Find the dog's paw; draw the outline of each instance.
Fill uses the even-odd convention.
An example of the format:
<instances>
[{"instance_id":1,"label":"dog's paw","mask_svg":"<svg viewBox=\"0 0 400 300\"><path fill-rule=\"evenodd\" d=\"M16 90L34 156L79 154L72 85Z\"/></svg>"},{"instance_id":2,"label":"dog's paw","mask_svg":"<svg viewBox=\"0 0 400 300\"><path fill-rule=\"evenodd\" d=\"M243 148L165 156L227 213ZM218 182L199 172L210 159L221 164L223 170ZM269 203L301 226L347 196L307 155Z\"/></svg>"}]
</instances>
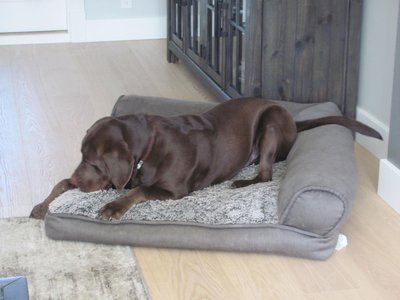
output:
<instances>
[{"instance_id":1,"label":"dog's paw","mask_svg":"<svg viewBox=\"0 0 400 300\"><path fill-rule=\"evenodd\" d=\"M99 218L103 220L109 220L107 221L117 220L121 219L128 209L125 204L120 202L122 201L115 200L107 204L100 209L99 214Z\"/></svg>"},{"instance_id":2,"label":"dog's paw","mask_svg":"<svg viewBox=\"0 0 400 300\"><path fill-rule=\"evenodd\" d=\"M254 179L244 180L238 180L233 182L231 186L231 187L235 188L239 188L248 186L254 184L256 184L262 182L266 182L271 181L272 177L271 179L270 177L262 179L260 176L256 176Z\"/></svg>"},{"instance_id":3,"label":"dog's paw","mask_svg":"<svg viewBox=\"0 0 400 300\"><path fill-rule=\"evenodd\" d=\"M32 209L30 216L31 218L40 219L44 219L45 216L48 210L48 205L43 203L41 203L37 205Z\"/></svg>"},{"instance_id":4,"label":"dog's paw","mask_svg":"<svg viewBox=\"0 0 400 300\"><path fill-rule=\"evenodd\" d=\"M234 181L231 186L233 188L238 188L245 187L249 185L253 184L253 180L236 180L238 181Z\"/></svg>"}]
</instances>

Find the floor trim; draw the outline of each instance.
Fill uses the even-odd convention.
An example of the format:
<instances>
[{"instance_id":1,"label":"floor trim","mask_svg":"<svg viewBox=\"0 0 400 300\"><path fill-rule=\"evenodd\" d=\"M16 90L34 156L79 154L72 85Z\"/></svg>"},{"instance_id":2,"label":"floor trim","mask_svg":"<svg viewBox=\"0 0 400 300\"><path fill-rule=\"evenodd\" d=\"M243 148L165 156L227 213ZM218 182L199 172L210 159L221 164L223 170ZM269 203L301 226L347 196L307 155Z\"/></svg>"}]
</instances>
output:
<instances>
[{"instance_id":1,"label":"floor trim","mask_svg":"<svg viewBox=\"0 0 400 300\"><path fill-rule=\"evenodd\" d=\"M367 111L362 108L357 107L356 112L357 117L355 118L359 121L373 128L379 132L383 136L383 141L376 139L364 136L360 134L356 134L356 141L364 147L376 157L379 159L387 158L388 149L389 133L389 127L383 123Z\"/></svg>"},{"instance_id":2,"label":"floor trim","mask_svg":"<svg viewBox=\"0 0 400 300\"><path fill-rule=\"evenodd\" d=\"M380 159L379 175L378 190L378 195L382 197L388 204L400 214L400 173L400 169L398 168L387 159Z\"/></svg>"}]
</instances>

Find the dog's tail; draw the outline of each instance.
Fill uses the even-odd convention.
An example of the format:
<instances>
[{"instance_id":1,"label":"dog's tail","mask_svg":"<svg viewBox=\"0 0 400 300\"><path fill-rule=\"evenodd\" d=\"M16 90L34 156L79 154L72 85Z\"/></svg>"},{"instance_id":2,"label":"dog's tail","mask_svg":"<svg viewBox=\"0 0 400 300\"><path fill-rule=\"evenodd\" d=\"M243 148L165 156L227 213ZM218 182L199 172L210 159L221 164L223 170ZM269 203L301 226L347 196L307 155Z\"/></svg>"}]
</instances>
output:
<instances>
[{"instance_id":1,"label":"dog's tail","mask_svg":"<svg viewBox=\"0 0 400 300\"><path fill-rule=\"evenodd\" d=\"M325 125L334 124L343 126L349 129L364 135L376 138L382 140L383 139L379 132L368 126L358 121L349 118L344 116L330 116L316 119L301 121L296 122L297 132L305 131L306 130Z\"/></svg>"}]
</instances>

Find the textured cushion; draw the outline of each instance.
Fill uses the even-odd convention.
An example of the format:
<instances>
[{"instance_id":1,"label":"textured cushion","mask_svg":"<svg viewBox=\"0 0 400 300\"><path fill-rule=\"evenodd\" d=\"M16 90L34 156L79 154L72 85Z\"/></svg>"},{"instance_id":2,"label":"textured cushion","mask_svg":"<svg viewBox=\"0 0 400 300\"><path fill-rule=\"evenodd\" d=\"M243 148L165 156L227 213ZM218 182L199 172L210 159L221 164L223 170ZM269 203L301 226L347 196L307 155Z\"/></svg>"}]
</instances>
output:
<instances>
[{"instance_id":1,"label":"textured cushion","mask_svg":"<svg viewBox=\"0 0 400 300\"><path fill-rule=\"evenodd\" d=\"M121 221L106 222L96 219L98 209L117 195L110 191L102 194L84 194L74 190L59 197L51 206L46 218L46 234L52 238L116 244L240 251L270 252L315 259L326 259L332 254L341 226L350 212L355 192L355 162L353 146L353 137L350 131L338 125L328 125L300 133L286 161L274 166L276 175L272 183L262 183L237 190L229 188L229 182L194 193L181 200L173 201L150 201L134 206ZM155 114L169 116L189 113L194 114L202 113L213 107L215 103L186 101L172 99L135 96L121 96L113 109L113 115L137 113ZM300 120L341 114L334 103L310 104L302 104L276 101L286 107L296 120ZM251 177L257 170L251 165L242 175ZM84 198L86 202L79 204Z\"/></svg>"},{"instance_id":2,"label":"textured cushion","mask_svg":"<svg viewBox=\"0 0 400 300\"><path fill-rule=\"evenodd\" d=\"M232 181L242 179L253 179L257 174L257 167L253 165L246 167L233 179L194 192L178 200L156 200L139 203L125 213L121 220L126 221L148 221L181 222L209 225L236 224L273 224L278 222L277 201L280 185L286 170L286 162L281 162L274 165L273 172L273 180L266 183L260 183L237 189L231 188ZM127 190L121 192L111 189L107 191L98 191L90 193L84 193L77 189L64 192L51 206L50 211L54 213L64 213L85 216L91 218L96 218L101 207L127 192Z\"/></svg>"}]
</instances>

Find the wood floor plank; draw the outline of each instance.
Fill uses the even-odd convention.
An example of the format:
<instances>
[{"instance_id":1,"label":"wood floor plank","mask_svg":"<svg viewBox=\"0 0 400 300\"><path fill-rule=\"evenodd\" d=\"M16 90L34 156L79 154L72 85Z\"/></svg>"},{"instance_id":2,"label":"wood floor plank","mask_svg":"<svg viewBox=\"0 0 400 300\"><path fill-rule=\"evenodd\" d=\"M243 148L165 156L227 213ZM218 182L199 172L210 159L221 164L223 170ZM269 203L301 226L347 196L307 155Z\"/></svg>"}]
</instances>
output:
<instances>
[{"instance_id":1,"label":"wood floor plank","mask_svg":"<svg viewBox=\"0 0 400 300\"><path fill-rule=\"evenodd\" d=\"M10 62L12 55L10 47L0 48L0 138L0 217L6 217L13 214L13 212L18 210L19 201L14 200L19 198L20 194L20 189L17 183L24 178L27 171L24 164L22 150L20 146L22 137L21 138L18 119L17 104L14 93L13 81L11 76L12 68ZM25 202L23 205L30 205Z\"/></svg>"}]
</instances>

